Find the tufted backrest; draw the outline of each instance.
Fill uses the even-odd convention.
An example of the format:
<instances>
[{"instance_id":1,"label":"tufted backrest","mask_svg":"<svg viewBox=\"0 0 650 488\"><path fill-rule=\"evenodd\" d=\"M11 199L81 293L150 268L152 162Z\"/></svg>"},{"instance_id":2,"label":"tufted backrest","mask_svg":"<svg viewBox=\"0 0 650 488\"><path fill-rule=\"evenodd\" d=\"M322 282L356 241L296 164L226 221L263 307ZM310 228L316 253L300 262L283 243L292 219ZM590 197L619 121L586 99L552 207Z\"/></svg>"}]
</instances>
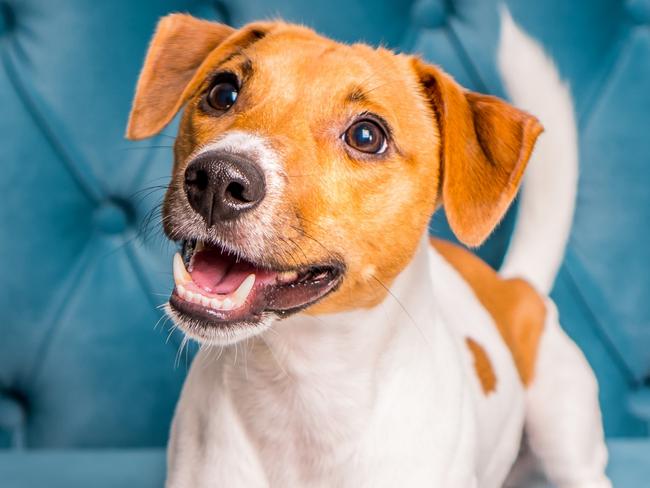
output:
<instances>
[{"instance_id":1,"label":"tufted backrest","mask_svg":"<svg viewBox=\"0 0 650 488\"><path fill-rule=\"evenodd\" d=\"M160 236L156 210L170 171L173 126L154 140L128 144L123 135L133 89L148 41L159 16L180 10L235 25L275 15L310 25L342 41L362 40L420 54L443 67L470 89L504 95L495 69L494 55L498 34L498 13L495 0L385 0L378 2L339 0L308 2L289 0L262 1L155 0L96 2L89 0L0 0L0 233L0 257L3 267L0 298L0 445L21 447L163 446L170 419L186 370L185 354L178 355L180 340L157 309L170 289L170 245ZM582 345L600 377L607 430L612 435L647 434L646 425L639 416L650 415L642 385L650 370L650 307L644 298L650 289L649 248L643 243L649 232L650 208L647 190L650 146L645 118L650 110L650 0L531 1L513 0L508 3L517 22L546 45L571 85L580 121L581 180L575 226L567 258L553 292L568 330ZM506 248L514 215L513 211L479 253L497 267ZM432 221L433 232L450 235L442 214Z\"/></svg>"}]
</instances>

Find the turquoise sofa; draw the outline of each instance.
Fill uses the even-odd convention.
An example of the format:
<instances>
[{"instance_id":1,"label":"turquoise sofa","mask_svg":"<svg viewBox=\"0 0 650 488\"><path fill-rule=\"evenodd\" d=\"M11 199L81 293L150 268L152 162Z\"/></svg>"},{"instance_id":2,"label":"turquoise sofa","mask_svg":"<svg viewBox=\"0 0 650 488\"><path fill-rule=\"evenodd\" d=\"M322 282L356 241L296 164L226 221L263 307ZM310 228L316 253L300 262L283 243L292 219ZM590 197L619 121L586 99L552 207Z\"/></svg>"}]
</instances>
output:
<instances>
[{"instance_id":1,"label":"turquoise sofa","mask_svg":"<svg viewBox=\"0 0 650 488\"><path fill-rule=\"evenodd\" d=\"M159 16L176 10L237 25L252 20L276 15L304 23L343 41L362 40L420 54L439 64L469 88L505 96L494 65L498 31L498 3L493 0L320 0L309 2L294 0L153 0L96 2L91 0L0 0L0 351L0 487L161 486L164 478L164 451L171 415L194 349L178 354L181 337L172 332L158 308L171 288L170 259L173 248L160 234L157 210L170 169L173 126L153 140L135 143L124 141L123 135L133 89L148 41ZM650 484L650 245L650 0L507 0L515 21L546 46L574 94L580 137L580 178L576 215L567 254L553 291L567 332L580 344L599 377L604 420L611 450L610 472L617 487L641 488ZM477 252L497 268L505 252L516 213L516 204L492 238ZM450 236L443 214L431 222L432 233Z\"/></svg>"}]
</instances>

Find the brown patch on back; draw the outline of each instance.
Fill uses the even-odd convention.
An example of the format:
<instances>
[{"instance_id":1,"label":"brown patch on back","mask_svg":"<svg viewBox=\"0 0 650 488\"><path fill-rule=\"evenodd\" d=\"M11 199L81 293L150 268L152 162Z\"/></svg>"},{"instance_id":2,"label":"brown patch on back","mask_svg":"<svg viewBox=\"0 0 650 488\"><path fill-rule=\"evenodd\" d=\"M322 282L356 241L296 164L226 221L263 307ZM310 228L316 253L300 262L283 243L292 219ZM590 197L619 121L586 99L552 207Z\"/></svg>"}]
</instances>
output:
<instances>
[{"instance_id":1,"label":"brown patch on back","mask_svg":"<svg viewBox=\"0 0 650 488\"><path fill-rule=\"evenodd\" d=\"M544 302L532 286L522 279L503 279L489 266L470 252L454 244L436 239L431 239L431 244L463 277L470 286L481 303L491 315L503 339L511 353L522 382L526 386L530 384L533 378L539 342L543 330L546 312Z\"/></svg>"},{"instance_id":2,"label":"brown patch on back","mask_svg":"<svg viewBox=\"0 0 650 488\"><path fill-rule=\"evenodd\" d=\"M491 362L484 348L474 340L468 337L466 340L467 345L474 358L474 366L484 393L488 395L496 390L496 385L497 379Z\"/></svg>"}]
</instances>

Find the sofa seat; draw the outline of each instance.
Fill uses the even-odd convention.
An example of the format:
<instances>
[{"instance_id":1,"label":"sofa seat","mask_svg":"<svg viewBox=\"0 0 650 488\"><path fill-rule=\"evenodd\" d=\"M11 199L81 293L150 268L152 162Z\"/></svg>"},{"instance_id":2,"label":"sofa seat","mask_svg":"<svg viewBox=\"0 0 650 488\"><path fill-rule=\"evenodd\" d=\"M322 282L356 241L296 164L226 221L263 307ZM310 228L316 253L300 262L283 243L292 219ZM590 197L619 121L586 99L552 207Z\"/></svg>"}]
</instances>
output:
<instances>
[{"instance_id":1,"label":"sofa seat","mask_svg":"<svg viewBox=\"0 0 650 488\"><path fill-rule=\"evenodd\" d=\"M92 486L94 488L114 488L127 487L148 488L161 487L164 483L165 461L165 451L161 449L123 449L121 450L54 450L4 451L0 456L0 474L3 488L71 488ZM609 473L615 487L624 486L640 488L649 484L650 476L650 440L617 439L609 442L610 458ZM540 482L530 488L548 488L547 484Z\"/></svg>"}]
</instances>

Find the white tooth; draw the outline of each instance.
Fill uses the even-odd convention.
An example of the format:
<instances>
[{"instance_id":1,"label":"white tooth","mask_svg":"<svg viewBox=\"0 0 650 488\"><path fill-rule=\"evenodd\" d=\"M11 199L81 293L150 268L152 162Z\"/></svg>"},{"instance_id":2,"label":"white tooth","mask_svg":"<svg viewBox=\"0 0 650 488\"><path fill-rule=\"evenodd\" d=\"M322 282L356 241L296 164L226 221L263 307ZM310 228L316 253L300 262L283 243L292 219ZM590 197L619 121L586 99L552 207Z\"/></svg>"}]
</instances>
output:
<instances>
[{"instance_id":1,"label":"white tooth","mask_svg":"<svg viewBox=\"0 0 650 488\"><path fill-rule=\"evenodd\" d=\"M256 274L249 274L246 278L240 285L233 295L234 302L238 305L242 305L250 293L255 283L256 278Z\"/></svg>"},{"instance_id":2,"label":"white tooth","mask_svg":"<svg viewBox=\"0 0 650 488\"><path fill-rule=\"evenodd\" d=\"M173 270L174 280L177 285L183 285L187 283L192 281L191 277L187 271L184 264L183 260L180 254L176 253L173 259Z\"/></svg>"},{"instance_id":3,"label":"white tooth","mask_svg":"<svg viewBox=\"0 0 650 488\"><path fill-rule=\"evenodd\" d=\"M186 294L186 300L192 302L194 302L194 297L197 296L199 296L195 294L195 293L188 290Z\"/></svg>"},{"instance_id":4,"label":"white tooth","mask_svg":"<svg viewBox=\"0 0 650 488\"><path fill-rule=\"evenodd\" d=\"M180 285L176 285L176 289L178 294L181 298L185 298L186 294L186 291L183 285L179 284Z\"/></svg>"},{"instance_id":5,"label":"white tooth","mask_svg":"<svg viewBox=\"0 0 650 488\"><path fill-rule=\"evenodd\" d=\"M295 271L287 271L277 275L278 280L284 283L286 283L291 282L296 280L299 274Z\"/></svg>"},{"instance_id":6,"label":"white tooth","mask_svg":"<svg viewBox=\"0 0 650 488\"><path fill-rule=\"evenodd\" d=\"M234 307L234 303L232 299L230 298L225 298L222 303L222 304L221 308L224 310L229 310L233 308Z\"/></svg>"},{"instance_id":7,"label":"white tooth","mask_svg":"<svg viewBox=\"0 0 650 488\"><path fill-rule=\"evenodd\" d=\"M210 301L210 305L209 306L214 309L220 309L222 305L222 303L220 300L216 298L212 298Z\"/></svg>"},{"instance_id":8,"label":"white tooth","mask_svg":"<svg viewBox=\"0 0 650 488\"><path fill-rule=\"evenodd\" d=\"M201 296L201 305L206 307L210 306L210 302L211 302L210 298L209 298L205 296Z\"/></svg>"},{"instance_id":9,"label":"white tooth","mask_svg":"<svg viewBox=\"0 0 650 488\"><path fill-rule=\"evenodd\" d=\"M200 251L204 249L205 246L203 241L200 240L196 242L194 250L195 253Z\"/></svg>"}]
</instances>

